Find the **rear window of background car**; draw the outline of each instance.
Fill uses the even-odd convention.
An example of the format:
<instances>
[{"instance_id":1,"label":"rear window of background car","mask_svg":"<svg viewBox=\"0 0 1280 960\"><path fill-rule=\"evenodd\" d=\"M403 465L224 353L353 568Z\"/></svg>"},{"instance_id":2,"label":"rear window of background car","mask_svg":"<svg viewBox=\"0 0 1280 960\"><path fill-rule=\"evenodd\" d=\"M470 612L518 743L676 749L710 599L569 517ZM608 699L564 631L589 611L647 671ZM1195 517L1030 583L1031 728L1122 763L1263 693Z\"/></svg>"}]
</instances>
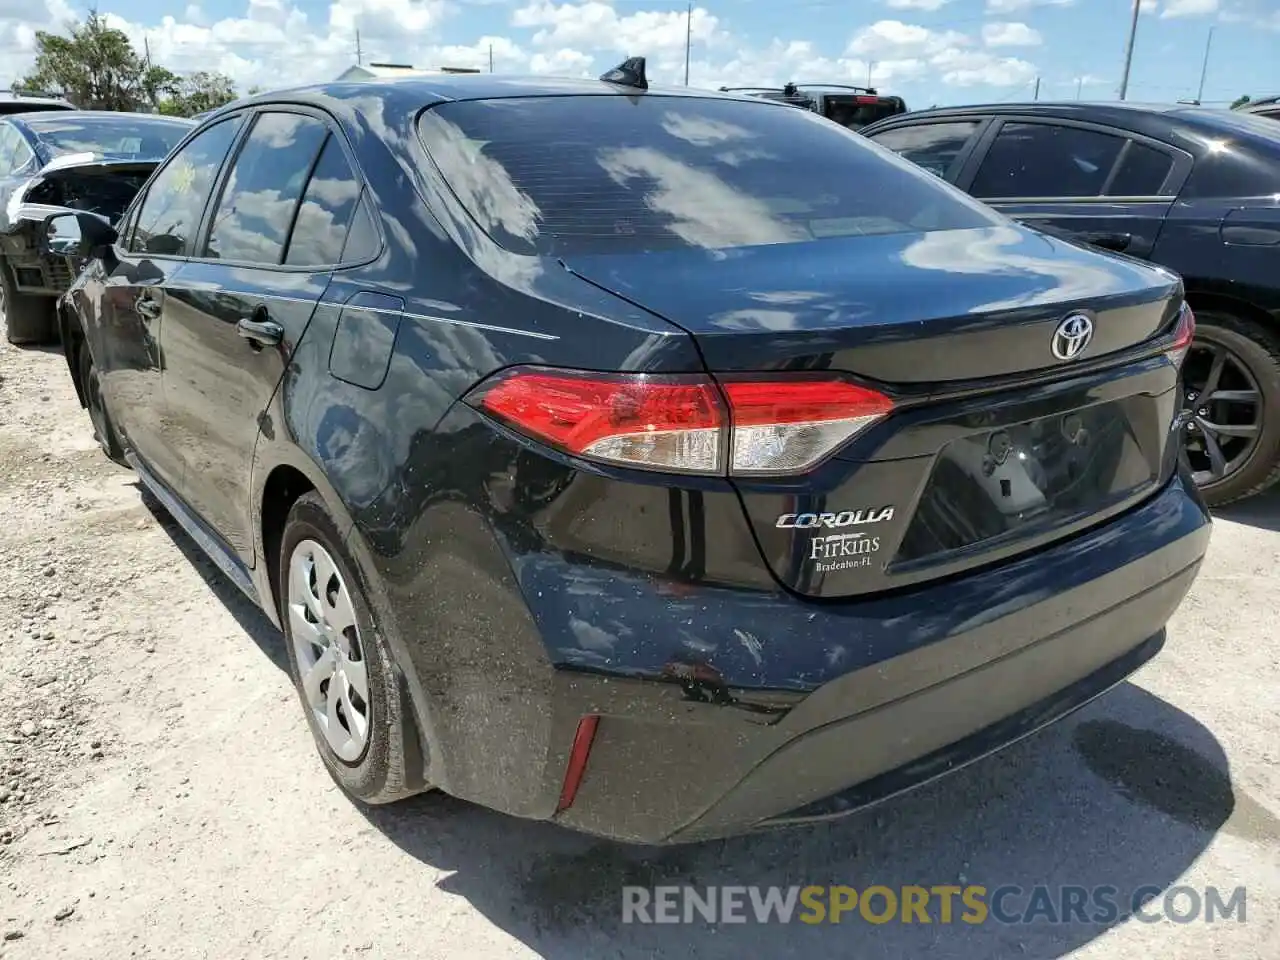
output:
<instances>
[{"instance_id":1,"label":"rear window of background car","mask_svg":"<svg viewBox=\"0 0 1280 960\"><path fill-rule=\"evenodd\" d=\"M1007 122L1003 125L981 163L969 191L975 196L984 199L1022 197L1083 197L1100 196L1125 142L1124 138L1081 128L1044 123Z\"/></svg>"},{"instance_id":2,"label":"rear window of background car","mask_svg":"<svg viewBox=\"0 0 1280 960\"><path fill-rule=\"evenodd\" d=\"M444 103L424 112L418 124L425 146L449 186L477 223L505 248L524 254L618 253L692 247L710 249L802 242L831 237L989 227L996 216L917 168L884 157L858 135L808 111L769 103L647 95L525 98Z\"/></svg>"},{"instance_id":3,"label":"rear window of background car","mask_svg":"<svg viewBox=\"0 0 1280 960\"><path fill-rule=\"evenodd\" d=\"M916 124L899 127L870 136L875 142L898 153L907 159L940 177L945 177L951 165L981 125L978 121L956 121L930 124Z\"/></svg>"}]
</instances>

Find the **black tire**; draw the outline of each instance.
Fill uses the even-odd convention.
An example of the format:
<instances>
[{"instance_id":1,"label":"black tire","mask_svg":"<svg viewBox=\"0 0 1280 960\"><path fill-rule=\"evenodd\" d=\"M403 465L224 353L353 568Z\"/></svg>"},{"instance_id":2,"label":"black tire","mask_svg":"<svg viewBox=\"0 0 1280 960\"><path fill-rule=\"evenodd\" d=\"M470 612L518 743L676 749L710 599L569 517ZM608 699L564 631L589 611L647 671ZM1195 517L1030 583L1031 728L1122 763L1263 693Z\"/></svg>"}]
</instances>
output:
<instances>
[{"instance_id":1,"label":"black tire","mask_svg":"<svg viewBox=\"0 0 1280 960\"><path fill-rule=\"evenodd\" d=\"M1280 335L1274 329L1231 314L1210 310L1196 310L1196 340L1224 347L1242 363L1256 382L1262 397L1260 435L1257 443L1244 462L1221 480L1200 484L1201 495L1210 506L1221 506L1262 493L1280 481Z\"/></svg>"},{"instance_id":2,"label":"black tire","mask_svg":"<svg viewBox=\"0 0 1280 960\"><path fill-rule=\"evenodd\" d=\"M110 418L104 404L99 385L97 371L87 342L81 339L77 347L77 371L95 437L107 458L123 466L128 466Z\"/></svg>"},{"instance_id":3,"label":"black tire","mask_svg":"<svg viewBox=\"0 0 1280 960\"><path fill-rule=\"evenodd\" d=\"M56 312L56 297L18 293L11 277L8 263L0 257L0 312L3 316L6 336L9 343L17 345L45 344L57 341Z\"/></svg>"},{"instance_id":4,"label":"black tire","mask_svg":"<svg viewBox=\"0 0 1280 960\"><path fill-rule=\"evenodd\" d=\"M422 791L409 785L406 773L406 757L417 735L410 705L366 599L363 583L335 524L317 493L311 492L300 497L290 510L282 537L276 573L276 588L291 674L317 749L331 777L349 796L368 804L379 805L397 801ZM306 539L318 543L331 557L352 601L369 691L368 739L361 756L349 762L339 757L329 745L304 692L289 610L289 569L295 548Z\"/></svg>"}]
</instances>

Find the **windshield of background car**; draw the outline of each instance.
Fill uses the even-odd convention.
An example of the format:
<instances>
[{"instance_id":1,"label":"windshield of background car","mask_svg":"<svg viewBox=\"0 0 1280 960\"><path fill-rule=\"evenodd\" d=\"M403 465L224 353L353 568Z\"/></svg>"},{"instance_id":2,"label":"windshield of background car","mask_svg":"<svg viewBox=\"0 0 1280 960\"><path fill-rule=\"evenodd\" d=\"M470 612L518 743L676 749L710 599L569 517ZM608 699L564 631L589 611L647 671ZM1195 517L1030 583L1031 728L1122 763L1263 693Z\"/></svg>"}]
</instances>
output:
<instances>
[{"instance_id":1,"label":"windshield of background car","mask_svg":"<svg viewBox=\"0 0 1280 960\"><path fill-rule=\"evenodd\" d=\"M182 120L105 114L101 116L94 116L25 118L26 124L35 135L50 158L72 154L91 153L106 159L137 160L162 160L193 126L190 122Z\"/></svg>"},{"instance_id":2,"label":"windshield of background car","mask_svg":"<svg viewBox=\"0 0 1280 960\"><path fill-rule=\"evenodd\" d=\"M911 164L811 112L770 103L646 95L633 97L606 95L449 102L425 111L418 122L425 146L459 201L486 232L504 248L522 254L624 253L694 247L708 249L806 242L825 238L976 228L1000 222L995 214Z\"/></svg>"}]
</instances>

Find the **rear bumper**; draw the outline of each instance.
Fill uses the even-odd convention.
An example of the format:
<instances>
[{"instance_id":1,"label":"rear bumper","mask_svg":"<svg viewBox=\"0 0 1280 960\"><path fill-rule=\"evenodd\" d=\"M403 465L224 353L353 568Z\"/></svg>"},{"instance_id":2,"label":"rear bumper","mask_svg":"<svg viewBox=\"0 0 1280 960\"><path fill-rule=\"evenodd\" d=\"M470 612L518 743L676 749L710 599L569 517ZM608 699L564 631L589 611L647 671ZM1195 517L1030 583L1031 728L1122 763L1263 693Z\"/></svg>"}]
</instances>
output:
<instances>
[{"instance_id":1,"label":"rear bumper","mask_svg":"<svg viewBox=\"0 0 1280 960\"><path fill-rule=\"evenodd\" d=\"M502 618L503 632L489 653L459 667L460 646L452 647L448 675L418 659L424 648L409 642L415 686L426 693L427 778L449 792L513 814L549 819L586 832L644 844L697 841L775 825L836 816L917 785L1012 742L1080 706L1121 680L1160 649L1165 625L1192 586L1208 543L1212 521L1190 480L1180 475L1156 495L1096 529L1007 563L894 595L843 603L810 603L782 593L707 589L674 596L665 584L544 554L512 568L526 614ZM589 715L600 717L577 795L567 809L556 811L578 722ZM486 614L499 618L497 590Z\"/></svg>"}]
</instances>

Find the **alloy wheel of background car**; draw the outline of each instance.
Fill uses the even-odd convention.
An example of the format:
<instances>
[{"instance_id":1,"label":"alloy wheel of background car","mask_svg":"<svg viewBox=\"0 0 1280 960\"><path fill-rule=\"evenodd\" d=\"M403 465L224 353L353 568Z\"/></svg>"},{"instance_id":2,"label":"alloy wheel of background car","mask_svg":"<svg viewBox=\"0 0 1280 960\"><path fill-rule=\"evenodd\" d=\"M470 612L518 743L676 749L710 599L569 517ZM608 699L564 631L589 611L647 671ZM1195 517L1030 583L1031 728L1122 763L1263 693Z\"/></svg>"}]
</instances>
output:
<instances>
[{"instance_id":1,"label":"alloy wheel of background car","mask_svg":"<svg viewBox=\"0 0 1280 960\"><path fill-rule=\"evenodd\" d=\"M1280 465L1277 461L1279 411L1276 407L1280 370L1280 356L1263 332L1236 318L1207 312L1198 314L1197 336L1183 366L1184 455L1195 481L1209 503L1219 505L1263 491L1280 477Z\"/></svg>"},{"instance_id":2,"label":"alloy wheel of background car","mask_svg":"<svg viewBox=\"0 0 1280 960\"><path fill-rule=\"evenodd\" d=\"M289 560L288 605L292 641L302 683L304 697L335 756L347 763L356 763L367 747L372 713L369 697L369 679L353 603L347 586L332 557L318 542L308 539L297 543Z\"/></svg>"}]
</instances>

